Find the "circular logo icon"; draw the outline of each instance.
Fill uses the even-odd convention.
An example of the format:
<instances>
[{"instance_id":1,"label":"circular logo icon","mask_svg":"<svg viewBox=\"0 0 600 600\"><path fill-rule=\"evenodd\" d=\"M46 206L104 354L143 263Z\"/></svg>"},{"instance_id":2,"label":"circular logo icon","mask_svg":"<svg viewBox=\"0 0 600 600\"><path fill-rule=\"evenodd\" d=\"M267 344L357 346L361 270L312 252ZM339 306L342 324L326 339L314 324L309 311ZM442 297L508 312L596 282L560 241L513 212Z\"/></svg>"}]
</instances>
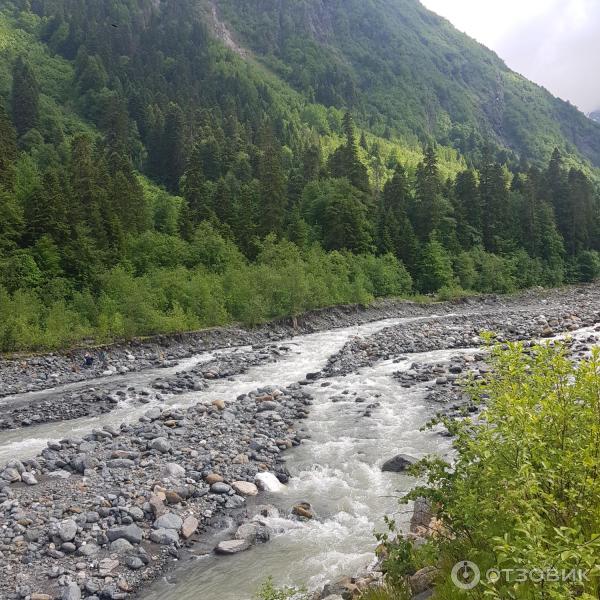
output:
<instances>
[{"instance_id":1,"label":"circular logo icon","mask_svg":"<svg viewBox=\"0 0 600 600\"><path fill-rule=\"evenodd\" d=\"M453 568L451 574L452 581L457 588L464 590L470 590L474 588L479 584L481 577L480 569L478 567L475 563L468 561L463 561L456 564Z\"/></svg>"}]
</instances>

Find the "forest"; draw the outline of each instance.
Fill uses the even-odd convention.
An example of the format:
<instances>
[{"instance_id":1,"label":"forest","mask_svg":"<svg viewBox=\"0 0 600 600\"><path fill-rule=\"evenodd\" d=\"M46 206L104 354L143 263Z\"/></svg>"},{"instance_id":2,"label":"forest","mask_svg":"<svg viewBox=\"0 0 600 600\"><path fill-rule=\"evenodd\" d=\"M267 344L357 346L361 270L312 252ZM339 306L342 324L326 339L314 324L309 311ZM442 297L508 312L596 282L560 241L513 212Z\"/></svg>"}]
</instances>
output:
<instances>
[{"instance_id":1,"label":"forest","mask_svg":"<svg viewBox=\"0 0 600 600\"><path fill-rule=\"evenodd\" d=\"M374 133L365 122L363 111L308 99L260 66L243 60L220 45L201 18L188 20L192 2L164 3L158 15L147 2L54 0L47 2L13 2L1 14L3 69L0 73L0 315L0 351L63 347L86 340L104 341L239 322L249 325L339 303L367 303L376 297L425 295L446 299L470 293L508 293L527 287L590 281L600 274L600 214L595 171L585 162L557 148L544 161L519 158L491 135L463 154L432 135L419 138L417 146L400 137Z\"/></svg>"}]
</instances>

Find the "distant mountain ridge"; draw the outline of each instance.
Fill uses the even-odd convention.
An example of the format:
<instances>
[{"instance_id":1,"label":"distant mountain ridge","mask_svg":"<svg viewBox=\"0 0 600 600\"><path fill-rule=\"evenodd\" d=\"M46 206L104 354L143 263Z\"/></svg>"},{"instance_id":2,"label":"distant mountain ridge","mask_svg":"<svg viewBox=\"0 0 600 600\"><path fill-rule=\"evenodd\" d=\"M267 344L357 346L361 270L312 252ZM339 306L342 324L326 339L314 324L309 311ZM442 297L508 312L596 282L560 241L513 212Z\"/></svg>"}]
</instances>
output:
<instances>
[{"instance_id":1,"label":"distant mountain ridge","mask_svg":"<svg viewBox=\"0 0 600 600\"><path fill-rule=\"evenodd\" d=\"M259 0L213 0L212 4L234 32L239 43L250 48L262 63L307 97L323 104L351 108L361 115L362 121L379 135L417 136L420 140L429 137L467 153L484 137L491 136L501 145L528 159L547 160L555 145L600 167L600 128L572 105L552 96L549 92L510 70L497 55L456 29L446 20L429 11L416 0L282 0L276 3Z\"/></svg>"}]
</instances>

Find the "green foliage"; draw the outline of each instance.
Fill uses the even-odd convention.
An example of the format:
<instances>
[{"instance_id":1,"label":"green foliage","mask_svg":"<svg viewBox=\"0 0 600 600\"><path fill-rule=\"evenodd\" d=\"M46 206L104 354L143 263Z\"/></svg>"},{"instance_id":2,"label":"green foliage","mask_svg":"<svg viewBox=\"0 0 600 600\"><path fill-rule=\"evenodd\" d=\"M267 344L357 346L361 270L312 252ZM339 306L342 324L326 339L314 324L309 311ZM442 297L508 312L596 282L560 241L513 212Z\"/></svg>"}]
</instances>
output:
<instances>
[{"instance_id":1,"label":"green foliage","mask_svg":"<svg viewBox=\"0 0 600 600\"><path fill-rule=\"evenodd\" d=\"M590 358L575 364L571 361L563 344L548 344L526 349L520 344L509 344L506 348L494 347L491 361L493 372L479 383L473 383L471 391L476 401L484 403L480 420L444 421L454 435L455 459L452 466L439 459L423 461L420 470L428 483L411 492L410 498L424 496L430 499L449 535L435 538L429 543L437 545L437 564L443 569L435 598L463 597L450 582L449 571L460 559L476 562L484 575L488 569L540 569L544 572L566 572L581 569L587 577L572 579L560 577L541 583L502 576L495 582L484 577L478 592L487 598L538 599L596 598L600 588L600 573L597 560L600 552L600 481L598 477L598 450L600 443L600 350L594 349Z\"/></svg>"},{"instance_id":2,"label":"green foliage","mask_svg":"<svg viewBox=\"0 0 600 600\"><path fill-rule=\"evenodd\" d=\"M283 588L278 588L274 585L273 578L269 577L254 596L255 600L308 600L308 595L297 589L287 587Z\"/></svg>"}]
</instances>

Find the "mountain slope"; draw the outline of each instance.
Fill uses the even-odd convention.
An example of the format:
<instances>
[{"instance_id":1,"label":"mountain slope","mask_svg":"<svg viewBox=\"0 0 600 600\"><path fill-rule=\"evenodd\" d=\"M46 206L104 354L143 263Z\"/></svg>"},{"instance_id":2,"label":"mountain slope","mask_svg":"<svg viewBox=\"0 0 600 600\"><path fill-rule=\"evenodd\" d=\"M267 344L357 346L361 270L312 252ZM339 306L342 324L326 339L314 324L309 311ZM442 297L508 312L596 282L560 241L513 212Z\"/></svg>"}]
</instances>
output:
<instances>
[{"instance_id":1,"label":"mountain slope","mask_svg":"<svg viewBox=\"0 0 600 600\"><path fill-rule=\"evenodd\" d=\"M464 152L470 151L482 138L492 134L498 143L532 160L547 159L555 146L588 160L595 166L600 166L600 129L575 108L510 70L495 54L457 30L447 21L424 8L417 0L282 0L278 3L259 0L214 0L220 14L237 34L239 42L250 47L261 61L304 94L327 106L350 107L362 116L362 121L379 134L417 135L421 140L431 136L443 143L451 143Z\"/></svg>"},{"instance_id":2,"label":"mountain slope","mask_svg":"<svg viewBox=\"0 0 600 600\"><path fill-rule=\"evenodd\" d=\"M0 350L62 346L86 338L109 339L197 328L235 321L252 324L322 306L408 293L508 292L523 287L591 280L600 274L600 208L583 145L576 149L560 134L562 125L577 131L581 114L572 111L559 124L546 115L556 101L505 69L495 57L410 0L269 2L217 0L12 0L0 6ZM499 81L497 95L510 98L513 78L528 89L545 108L530 113L512 137L506 134L507 108L491 110L486 103L490 78ZM472 61L453 76L447 69L464 55ZM597 125L585 120L586 138L596 141ZM555 143L559 148L548 163L545 156ZM529 162L508 147L534 159Z\"/></svg>"}]
</instances>

